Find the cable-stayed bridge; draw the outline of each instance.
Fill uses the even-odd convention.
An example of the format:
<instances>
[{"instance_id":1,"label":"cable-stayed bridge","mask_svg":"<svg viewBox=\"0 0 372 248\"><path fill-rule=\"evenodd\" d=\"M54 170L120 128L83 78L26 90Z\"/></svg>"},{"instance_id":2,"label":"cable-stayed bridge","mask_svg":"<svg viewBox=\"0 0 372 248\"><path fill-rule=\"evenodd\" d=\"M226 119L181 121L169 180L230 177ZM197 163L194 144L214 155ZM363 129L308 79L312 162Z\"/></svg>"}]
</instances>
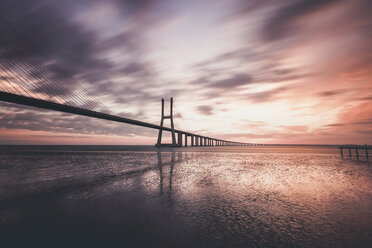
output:
<instances>
[{"instance_id":1,"label":"cable-stayed bridge","mask_svg":"<svg viewBox=\"0 0 372 248\"><path fill-rule=\"evenodd\" d=\"M54 60L46 55L29 41L8 22L0 16L0 100L7 102L73 114L85 116L160 130L156 144L158 146L172 146L176 147L189 146L244 146L252 144L220 139L206 136L187 131L175 129L173 119L173 98L170 99L170 109L169 114L165 114L164 105L164 99L162 99L161 121L159 125L129 118L122 117L109 113L103 104L95 99L75 80L71 74L60 68ZM171 133L172 142L168 144L162 144L162 135L164 131ZM164 126L164 119L170 119L171 127Z\"/></svg>"}]
</instances>

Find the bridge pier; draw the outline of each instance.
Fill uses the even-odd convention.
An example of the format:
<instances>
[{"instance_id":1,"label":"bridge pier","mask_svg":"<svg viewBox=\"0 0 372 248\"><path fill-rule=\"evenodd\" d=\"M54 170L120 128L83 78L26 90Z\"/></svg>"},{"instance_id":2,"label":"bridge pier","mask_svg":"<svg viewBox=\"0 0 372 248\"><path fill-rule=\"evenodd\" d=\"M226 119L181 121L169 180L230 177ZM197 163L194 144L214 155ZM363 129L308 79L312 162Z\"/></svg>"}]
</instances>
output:
<instances>
[{"instance_id":1,"label":"bridge pier","mask_svg":"<svg viewBox=\"0 0 372 248\"><path fill-rule=\"evenodd\" d=\"M191 146L194 147L194 135L191 135Z\"/></svg>"},{"instance_id":2,"label":"bridge pier","mask_svg":"<svg viewBox=\"0 0 372 248\"><path fill-rule=\"evenodd\" d=\"M156 146L160 147L164 145L161 143L162 137L162 133L163 129L164 119L170 119L171 125L172 142L170 145L172 146L177 146L176 142L174 125L173 118L173 97L171 97L170 102L170 115L166 116L164 114L164 98L162 98L162 103L161 118L160 127L158 135L158 138ZM170 146L168 145L170 144L165 144L166 146ZM177 134L180 135L180 133ZM182 147L182 142L181 145ZM181 138L182 140L182 137ZM179 147L179 144L178 145Z\"/></svg>"},{"instance_id":3,"label":"bridge pier","mask_svg":"<svg viewBox=\"0 0 372 248\"><path fill-rule=\"evenodd\" d=\"M182 147L182 133L180 132L178 132L178 146L181 147Z\"/></svg>"},{"instance_id":4,"label":"bridge pier","mask_svg":"<svg viewBox=\"0 0 372 248\"><path fill-rule=\"evenodd\" d=\"M189 135L185 134L185 147L188 147L188 136Z\"/></svg>"}]
</instances>

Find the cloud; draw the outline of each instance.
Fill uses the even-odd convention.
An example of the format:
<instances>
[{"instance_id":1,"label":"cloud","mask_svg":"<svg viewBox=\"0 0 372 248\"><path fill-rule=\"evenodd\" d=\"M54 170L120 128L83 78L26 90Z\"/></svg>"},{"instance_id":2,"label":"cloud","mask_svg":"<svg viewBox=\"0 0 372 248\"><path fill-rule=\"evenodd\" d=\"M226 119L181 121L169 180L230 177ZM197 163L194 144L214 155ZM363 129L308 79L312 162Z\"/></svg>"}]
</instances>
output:
<instances>
[{"instance_id":1,"label":"cloud","mask_svg":"<svg viewBox=\"0 0 372 248\"><path fill-rule=\"evenodd\" d=\"M300 0L287 4L285 4L277 10L272 18L270 18L264 26L263 29L264 38L269 41L277 40L296 32L298 32L298 29L296 29L296 23L303 17L322 10L329 7L333 4L339 2L338 0Z\"/></svg>"},{"instance_id":2,"label":"cloud","mask_svg":"<svg viewBox=\"0 0 372 248\"><path fill-rule=\"evenodd\" d=\"M216 88L222 88L226 89L231 88L235 88L240 86L247 85L253 82L252 78L249 75L240 73L238 74L236 74L229 78L220 80L214 81L208 84L208 86Z\"/></svg>"},{"instance_id":3,"label":"cloud","mask_svg":"<svg viewBox=\"0 0 372 248\"><path fill-rule=\"evenodd\" d=\"M309 129L309 127L305 125L298 125L294 126L279 126L282 127L284 129L292 132L301 133L307 132Z\"/></svg>"},{"instance_id":4,"label":"cloud","mask_svg":"<svg viewBox=\"0 0 372 248\"><path fill-rule=\"evenodd\" d=\"M331 90L327 91L323 91L318 93L317 95L321 97L327 97L339 95L344 93L346 91L342 90Z\"/></svg>"},{"instance_id":5,"label":"cloud","mask_svg":"<svg viewBox=\"0 0 372 248\"><path fill-rule=\"evenodd\" d=\"M196 108L201 114L209 116L213 114L213 108L211 106L205 105L200 105L202 106L197 106L197 108Z\"/></svg>"},{"instance_id":6,"label":"cloud","mask_svg":"<svg viewBox=\"0 0 372 248\"><path fill-rule=\"evenodd\" d=\"M147 65L146 65L142 63L134 62L126 64L121 71L126 74L136 74L140 73L143 74L147 74L149 71Z\"/></svg>"},{"instance_id":7,"label":"cloud","mask_svg":"<svg viewBox=\"0 0 372 248\"><path fill-rule=\"evenodd\" d=\"M281 93L282 93L288 90L290 88L286 87L280 87L275 89L259 92L255 93L251 93L242 95L242 99L243 98L254 103L259 103L270 102L275 100L279 98Z\"/></svg>"},{"instance_id":8,"label":"cloud","mask_svg":"<svg viewBox=\"0 0 372 248\"><path fill-rule=\"evenodd\" d=\"M38 109L27 107L19 109L17 105L11 104L4 104L5 108L5 111L0 111L0 127L10 129L24 129L34 131L47 131L57 133L75 133L80 134L111 135L130 136L134 133L140 134L143 136L150 136L154 134L154 131L146 128L141 128L136 126L120 123L97 119L81 116ZM141 114L134 114L125 112L121 112L121 116L129 118L137 117L135 118L141 117Z\"/></svg>"}]
</instances>

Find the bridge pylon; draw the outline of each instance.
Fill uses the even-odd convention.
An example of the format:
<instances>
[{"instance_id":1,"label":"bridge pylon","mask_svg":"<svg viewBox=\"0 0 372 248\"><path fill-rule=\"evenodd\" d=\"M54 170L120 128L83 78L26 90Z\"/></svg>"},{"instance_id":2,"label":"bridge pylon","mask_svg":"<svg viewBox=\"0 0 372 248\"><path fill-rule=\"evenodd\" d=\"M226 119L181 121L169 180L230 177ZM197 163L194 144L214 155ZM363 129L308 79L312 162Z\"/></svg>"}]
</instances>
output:
<instances>
[{"instance_id":1,"label":"bridge pylon","mask_svg":"<svg viewBox=\"0 0 372 248\"><path fill-rule=\"evenodd\" d=\"M178 146L176 142L175 132L173 118L173 97L171 97L170 100L170 114L166 116L165 114L164 116L164 98L162 98L162 102L161 119L160 126L161 128L159 129L158 138L156 145L157 147L166 146ZM170 119L171 127L172 144L163 144L161 143L162 139L162 133L163 129L164 119Z\"/></svg>"}]
</instances>

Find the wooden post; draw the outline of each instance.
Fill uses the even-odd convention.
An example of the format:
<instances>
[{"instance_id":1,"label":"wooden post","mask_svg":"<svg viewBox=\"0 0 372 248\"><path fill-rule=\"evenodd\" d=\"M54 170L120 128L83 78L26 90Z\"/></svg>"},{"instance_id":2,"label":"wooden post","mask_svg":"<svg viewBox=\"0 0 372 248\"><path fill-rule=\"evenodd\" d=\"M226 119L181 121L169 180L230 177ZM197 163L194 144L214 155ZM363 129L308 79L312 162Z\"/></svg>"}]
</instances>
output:
<instances>
[{"instance_id":1,"label":"wooden post","mask_svg":"<svg viewBox=\"0 0 372 248\"><path fill-rule=\"evenodd\" d=\"M350 146L348 150L349 150L349 158L352 159L351 150Z\"/></svg>"},{"instance_id":2,"label":"wooden post","mask_svg":"<svg viewBox=\"0 0 372 248\"><path fill-rule=\"evenodd\" d=\"M358 148L354 149L356 150L356 157L358 161L359 159Z\"/></svg>"},{"instance_id":3,"label":"wooden post","mask_svg":"<svg viewBox=\"0 0 372 248\"><path fill-rule=\"evenodd\" d=\"M365 149L366 157L368 165L369 165L369 161L368 148L366 143L365 145Z\"/></svg>"},{"instance_id":4,"label":"wooden post","mask_svg":"<svg viewBox=\"0 0 372 248\"><path fill-rule=\"evenodd\" d=\"M340 151L341 158L343 158L343 152L342 147L339 147Z\"/></svg>"}]
</instances>

